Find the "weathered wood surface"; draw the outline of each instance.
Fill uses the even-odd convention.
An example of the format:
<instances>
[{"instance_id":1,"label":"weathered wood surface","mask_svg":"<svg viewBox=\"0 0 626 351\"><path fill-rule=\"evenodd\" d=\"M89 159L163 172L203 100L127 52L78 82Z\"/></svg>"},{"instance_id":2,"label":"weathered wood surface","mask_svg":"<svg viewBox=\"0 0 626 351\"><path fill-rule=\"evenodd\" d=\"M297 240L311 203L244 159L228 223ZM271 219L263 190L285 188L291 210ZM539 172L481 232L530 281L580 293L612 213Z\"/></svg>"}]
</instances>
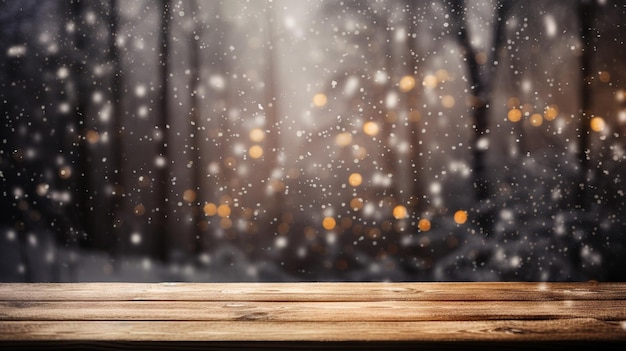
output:
<instances>
[{"instance_id":1,"label":"weathered wood surface","mask_svg":"<svg viewBox=\"0 0 626 351\"><path fill-rule=\"evenodd\" d=\"M215 342L423 342L611 342L626 343L626 283L259 283L219 283L203 284L181 283L146 284L108 283L79 283L75 284L0 284L0 342L53 341L72 342L76 341Z\"/></svg>"},{"instance_id":2,"label":"weathered wood surface","mask_svg":"<svg viewBox=\"0 0 626 351\"><path fill-rule=\"evenodd\" d=\"M121 301L143 300L204 301L385 301L408 300L456 301L577 300L626 300L626 283L508 283L502 282L482 283L333 283L215 283L207 284L185 283L60 283L35 283L31 284L15 283L0 284L0 301L53 301L57 300L86 301L110 300Z\"/></svg>"}]
</instances>

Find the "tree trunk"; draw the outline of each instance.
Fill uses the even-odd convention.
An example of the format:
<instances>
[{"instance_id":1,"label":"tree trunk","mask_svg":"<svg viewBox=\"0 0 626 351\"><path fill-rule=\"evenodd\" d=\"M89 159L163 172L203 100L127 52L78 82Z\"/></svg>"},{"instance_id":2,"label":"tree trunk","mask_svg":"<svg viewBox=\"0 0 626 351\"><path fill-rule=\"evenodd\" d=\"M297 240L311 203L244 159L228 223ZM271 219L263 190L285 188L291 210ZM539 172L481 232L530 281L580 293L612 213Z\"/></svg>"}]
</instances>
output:
<instances>
[{"instance_id":1,"label":"tree trunk","mask_svg":"<svg viewBox=\"0 0 626 351\"><path fill-rule=\"evenodd\" d=\"M456 31L457 42L461 48L462 54L467 66L468 81L472 94L470 98L474 133L471 145L473 154L472 163L475 197L480 206L489 205L489 199L491 192L487 175L486 162L488 140L489 112L499 53L503 45L505 36L505 23L504 19L511 5L511 1L497 1L496 6L496 11L493 22L493 33L491 49L492 51L488 57L487 62L483 64L478 61L478 53L471 44L468 31L468 20L466 16L466 1L462 0L450 1L450 15L452 26L452 30ZM487 235L491 233L494 219L489 208L480 208L476 223Z\"/></svg>"},{"instance_id":2,"label":"tree trunk","mask_svg":"<svg viewBox=\"0 0 626 351\"><path fill-rule=\"evenodd\" d=\"M156 251L159 258L166 262L169 253L168 250L169 243L168 228L169 185L171 169L170 168L171 162L168 157L168 123L170 106L168 93L169 91L169 74L170 70L169 55L170 9L171 4L169 0L160 0L161 12L161 19L159 57L160 61L159 72L161 79L161 84L158 102L159 114L156 127L160 134L160 139L157 151L157 155L165 162L157 164L155 191L159 205L157 213L155 213L155 227L157 244Z\"/></svg>"},{"instance_id":3,"label":"tree trunk","mask_svg":"<svg viewBox=\"0 0 626 351\"><path fill-rule=\"evenodd\" d=\"M202 157L202 123L200 119L201 113L201 107L198 94L198 90L201 78L200 55L199 43L194 37L199 34L199 27L197 22L194 22L190 40L190 66L189 89L191 94L189 114L192 127L192 140L191 159L193 163L192 174L192 189L196 195L192 209L193 222L194 226L193 231L195 240L193 240L193 250L196 254L200 254L203 250L201 238L203 234L201 223L202 219L202 206L205 198L202 184L206 167ZM197 1L190 1L192 7L191 12L193 14L198 12Z\"/></svg>"},{"instance_id":4,"label":"tree trunk","mask_svg":"<svg viewBox=\"0 0 626 351\"><path fill-rule=\"evenodd\" d=\"M420 159L420 122L417 120L411 120L410 115L413 109L417 107L417 87L422 85L417 84L413 91L405 98L405 111L409 126L409 136L411 141L408 153L408 158L409 180L411 185L410 194L412 208L424 210L428 207L420 203L424 198L425 190L423 182L419 181L421 164ZM407 0L405 5L408 12L408 22L407 53L408 57L406 58L409 62L407 75L408 74L415 78L417 77L418 69L417 47L416 40L412 35L418 32L416 22L419 16L414 12L415 1Z\"/></svg>"},{"instance_id":5,"label":"tree trunk","mask_svg":"<svg viewBox=\"0 0 626 351\"><path fill-rule=\"evenodd\" d=\"M594 46L592 30L594 10L593 2L588 0L581 0L578 4L578 12L582 50L580 57L581 72L580 97L580 114L579 143L577 151L577 157L579 161L579 182L576 197L576 207L580 209L587 209L588 205L587 183L589 182L590 172L590 121L592 116L591 111L592 99L592 66Z\"/></svg>"},{"instance_id":6,"label":"tree trunk","mask_svg":"<svg viewBox=\"0 0 626 351\"><path fill-rule=\"evenodd\" d=\"M118 8L118 4L117 0L110 0L109 17L109 37L107 58L112 68L111 91L111 102L113 105L113 126L112 130L113 142L111 145L112 170L108 175L110 183L115 191L107 201L109 206L107 216L109 220L108 224L103 234L108 236L106 246L110 255L114 262L118 261L122 228L121 215L123 185L122 182L124 171L123 163L124 165L125 151L123 145L122 100L121 92L122 88L122 71L117 42L118 29L119 25Z\"/></svg>"}]
</instances>

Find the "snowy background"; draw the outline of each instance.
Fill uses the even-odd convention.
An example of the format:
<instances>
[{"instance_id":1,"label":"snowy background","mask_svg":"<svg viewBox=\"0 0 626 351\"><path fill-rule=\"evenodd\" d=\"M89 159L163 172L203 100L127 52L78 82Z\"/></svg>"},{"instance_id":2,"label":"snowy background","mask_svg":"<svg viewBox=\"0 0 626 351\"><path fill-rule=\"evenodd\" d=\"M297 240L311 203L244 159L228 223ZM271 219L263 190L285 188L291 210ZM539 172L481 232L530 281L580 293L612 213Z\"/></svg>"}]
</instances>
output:
<instances>
[{"instance_id":1,"label":"snowy background","mask_svg":"<svg viewBox=\"0 0 626 351\"><path fill-rule=\"evenodd\" d=\"M121 1L2 0L0 10L0 281L332 281L517 280L546 281L625 280L626 248L625 162L626 134L626 3L612 0L324 1L245 1L143 0Z\"/></svg>"}]
</instances>

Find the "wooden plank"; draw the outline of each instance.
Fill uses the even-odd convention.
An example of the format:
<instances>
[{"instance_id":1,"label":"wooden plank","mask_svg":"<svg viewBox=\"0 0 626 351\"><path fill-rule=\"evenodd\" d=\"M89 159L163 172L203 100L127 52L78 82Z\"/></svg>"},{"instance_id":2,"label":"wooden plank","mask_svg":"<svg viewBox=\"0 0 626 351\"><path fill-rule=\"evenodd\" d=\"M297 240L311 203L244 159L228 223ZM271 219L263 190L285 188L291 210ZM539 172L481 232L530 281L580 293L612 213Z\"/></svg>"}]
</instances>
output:
<instances>
[{"instance_id":1,"label":"wooden plank","mask_svg":"<svg viewBox=\"0 0 626 351\"><path fill-rule=\"evenodd\" d=\"M594 318L606 321L619 321L626 320L626 300L611 301L603 300L558 301L495 301L486 303L482 301L449 301L445 302L433 301L319 302L252 302L162 301L128 301L30 302L26 301L8 302L0 302L0 320L8 321L119 320L199 321L292 321L299 322L380 321L418 321L525 320Z\"/></svg>"},{"instance_id":2,"label":"wooden plank","mask_svg":"<svg viewBox=\"0 0 626 351\"><path fill-rule=\"evenodd\" d=\"M388 343L409 342L403 345L455 342L496 342L510 346L517 342L615 342L622 347L626 342L626 284L620 283L295 283L229 283L191 284L80 283L76 284L0 284L0 340L0 344L23 347L47 345L51 341L63 342L146 343L159 347L155 342L207 342L211 345L222 342L234 342L238 345L250 346L262 342L338 342L373 342ZM313 348L327 347L313 344Z\"/></svg>"},{"instance_id":3,"label":"wooden plank","mask_svg":"<svg viewBox=\"0 0 626 351\"><path fill-rule=\"evenodd\" d=\"M405 300L426 301L502 301L531 300L535 301L564 300L626 300L626 284L618 283L596 283L589 283L207 283L203 284L185 283L158 283L152 284L130 283L48 283L29 284L21 283L0 284L0 301L104 301L165 300L208 301L397 301Z\"/></svg>"},{"instance_id":4,"label":"wooden plank","mask_svg":"<svg viewBox=\"0 0 626 351\"><path fill-rule=\"evenodd\" d=\"M497 351L506 350L510 351L515 350L527 351L546 350L552 351L559 350L565 351L582 350L614 350L621 351L625 349L623 343L616 341L583 340L567 341L519 341L521 340L484 342L478 341L337 341L236 341L191 341L187 342L175 341L70 341L47 341L7 341L0 343L0 350L23 351L46 350L79 350L118 351L122 350L179 351L185 350L196 351L226 351L239 350L271 351L284 350L290 351L297 350L352 350L356 351L377 350L395 351L402 350L418 351L430 350Z\"/></svg>"},{"instance_id":5,"label":"wooden plank","mask_svg":"<svg viewBox=\"0 0 626 351\"><path fill-rule=\"evenodd\" d=\"M318 323L312 322L262 322L258 321L218 322L120 321L95 321L91 322L77 321L52 322L42 321L27 322L19 321L7 321L0 323L0 340L27 341L54 340L169 341L368 341L514 341L560 341L585 340L626 341L626 328L623 323L602 321L592 318L577 319L526 321L478 321L374 322L367 321L359 322Z\"/></svg>"}]
</instances>

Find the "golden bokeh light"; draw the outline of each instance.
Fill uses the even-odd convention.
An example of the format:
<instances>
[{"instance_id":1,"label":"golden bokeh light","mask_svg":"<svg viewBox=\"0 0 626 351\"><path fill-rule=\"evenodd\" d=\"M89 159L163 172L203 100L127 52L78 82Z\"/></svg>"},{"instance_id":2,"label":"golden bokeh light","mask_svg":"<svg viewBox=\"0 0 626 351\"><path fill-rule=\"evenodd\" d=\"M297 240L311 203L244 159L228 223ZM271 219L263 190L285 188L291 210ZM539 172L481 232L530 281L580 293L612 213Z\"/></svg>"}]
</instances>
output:
<instances>
[{"instance_id":1,"label":"golden bokeh light","mask_svg":"<svg viewBox=\"0 0 626 351\"><path fill-rule=\"evenodd\" d=\"M223 161L224 165L227 167L231 168L235 168L237 165L237 161L234 157L230 156L227 156Z\"/></svg>"},{"instance_id":2,"label":"golden bokeh light","mask_svg":"<svg viewBox=\"0 0 626 351\"><path fill-rule=\"evenodd\" d=\"M380 128L378 124L372 121L368 121L363 125L363 129L364 133L370 136L374 136L378 134L380 130Z\"/></svg>"},{"instance_id":3,"label":"golden bokeh light","mask_svg":"<svg viewBox=\"0 0 626 351\"><path fill-rule=\"evenodd\" d=\"M364 160L367 156L368 155L367 150L366 148L362 146L356 145L352 152L354 157L359 160Z\"/></svg>"},{"instance_id":4,"label":"golden bokeh light","mask_svg":"<svg viewBox=\"0 0 626 351\"><path fill-rule=\"evenodd\" d=\"M370 227L372 228L368 228L367 233L368 237L372 239L376 239L380 238L381 234L381 232L380 228L376 227Z\"/></svg>"},{"instance_id":5,"label":"golden bokeh light","mask_svg":"<svg viewBox=\"0 0 626 351\"><path fill-rule=\"evenodd\" d=\"M448 71L444 69L438 69L435 73L436 78L440 81L443 82L451 79Z\"/></svg>"},{"instance_id":6,"label":"golden bokeh light","mask_svg":"<svg viewBox=\"0 0 626 351\"><path fill-rule=\"evenodd\" d=\"M364 200L362 198L356 197L350 201L350 207L354 210L356 211L362 209L364 204Z\"/></svg>"},{"instance_id":7,"label":"golden bokeh light","mask_svg":"<svg viewBox=\"0 0 626 351\"><path fill-rule=\"evenodd\" d=\"M263 141L265 138L265 131L264 131L260 128L255 128L250 131L249 136L250 140L257 143Z\"/></svg>"},{"instance_id":8,"label":"golden bokeh light","mask_svg":"<svg viewBox=\"0 0 626 351\"><path fill-rule=\"evenodd\" d=\"M261 146L257 145L253 145L249 150L248 152L251 158L256 159L262 157L263 153L263 149Z\"/></svg>"},{"instance_id":9,"label":"golden bokeh light","mask_svg":"<svg viewBox=\"0 0 626 351\"><path fill-rule=\"evenodd\" d=\"M530 115L530 124L535 127L538 127L542 125L543 123L543 117L541 114L537 113Z\"/></svg>"},{"instance_id":10,"label":"golden bokeh light","mask_svg":"<svg viewBox=\"0 0 626 351\"><path fill-rule=\"evenodd\" d=\"M100 135L97 131L93 130L88 130L85 136L86 141L90 144L94 144L98 142L100 139Z\"/></svg>"},{"instance_id":11,"label":"golden bokeh light","mask_svg":"<svg viewBox=\"0 0 626 351\"><path fill-rule=\"evenodd\" d=\"M363 180L361 174L357 173L353 173L348 177L348 181L351 186L356 187L361 185Z\"/></svg>"},{"instance_id":12,"label":"golden bokeh light","mask_svg":"<svg viewBox=\"0 0 626 351\"><path fill-rule=\"evenodd\" d=\"M71 167L67 166L64 166L60 168L58 172L60 177L63 179L67 179L71 177L72 173L72 171Z\"/></svg>"},{"instance_id":13,"label":"golden bokeh light","mask_svg":"<svg viewBox=\"0 0 626 351\"><path fill-rule=\"evenodd\" d=\"M270 181L269 188L273 193L280 193L284 191L285 189L285 183L277 179L274 179Z\"/></svg>"},{"instance_id":14,"label":"golden bokeh light","mask_svg":"<svg viewBox=\"0 0 626 351\"><path fill-rule=\"evenodd\" d=\"M547 107L544 112L544 119L548 121L551 121L555 119L558 115L559 111L558 112L558 107L555 105L551 105Z\"/></svg>"},{"instance_id":15,"label":"golden bokeh light","mask_svg":"<svg viewBox=\"0 0 626 351\"><path fill-rule=\"evenodd\" d=\"M595 132L599 132L603 131L606 125L605 121L602 117L596 116L597 117L593 117L590 122L590 126L591 130Z\"/></svg>"},{"instance_id":16,"label":"golden bokeh light","mask_svg":"<svg viewBox=\"0 0 626 351\"><path fill-rule=\"evenodd\" d=\"M196 193L195 191L191 189L188 189L183 192L183 200L189 203L195 201L196 197Z\"/></svg>"},{"instance_id":17,"label":"golden bokeh light","mask_svg":"<svg viewBox=\"0 0 626 351\"><path fill-rule=\"evenodd\" d=\"M464 210L459 210L454 213L454 221L458 224L463 224L467 221L468 217L468 213Z\"/></svg>"},{"instance_id":18,"label":"golden bokeh light","mask_svg":"<svg viewBox=\"0 0 626 351\"><path fill-rule=\"evenodd\" d=\"M322 224L323 228L327 230L333 230L336 226L336 220L332 217L324 217Z\"/></svg>"},{"instance_id":19,"label":"golden bokeh light","mask_svg":"<svg viewBox=\"0 0 626 351\"><path fill-rule=\"evenodd\" d=\"M427 88L432 89L436 88L438 84L438 79L435 75L429 74L430 75L426 75L423 80L422 85Z\"/></svg>"},{"instance_id":20,"label":"golden bokeh light","mask_svg":"<svg viewBox=\"0 0 626 351\"><path fill-rule=\"evenodd\" d=\"M222 204L218 207L217 208L217 213L219 217L225 218L229 216L230 216L231 212L230 206L227 204Z\"/></svg>"},{"instance_id":21,"label":"golden bokeh light","mask_svg":"<svg viewBox=\"0 0 626 351\"><path fill-rule=\"evenodd\" d=\"M214 216L216 213L217 215L217 206L213 203L206 203L203 208L204 213L208 216Z\"/></svg>"},{"instance_id":22,"label":"golden bokeh light","mask_svg":"<svg viewBox=\"0 0 626 351\"><path fill-rule=\"evenodd\" d=\"M335 140L336 145L340 147L345 147L351 144L352 142L352 134L349 132L343 132L336 135Z\"/></svg>"},{"instance_id":23,"label":"golden bokeh light","mask_svg":"<svg viewBox=\"0 0 626 351\"><path fill-rule=\"evenodd\" d=\"M418 229L423 232L429 231L431 228L431 222L429 219L423 218L419 220L418 225Z\"/></svg>"},{"instance_id":24,"label":"golden bokeh light","mask_svg":"<svg viewBox=\"0 0 626 351\"><path fill-rule=\"evenodd\" d=\"M411 110L408 115L408 118L409 122L416 122L420 121L421 117L421 115L419 111L415 110Z\"/></svg>"},{"instance_id":25,"label":"golden bokeh light","mask_svg":"<svg viewBox=\"0 0 626 351\"><path fill-rule=\"evenodd\" d=\"M402 77L399 83L399 88L401 92L407 92L411 90L415 87L416 83L415 79L413 76L407 75Z\"/></svg>"},{"instance_id":26,"label":"golden bokeh light","mask_svg":"<svg viewBox=\"0 0 626 351\"><path fill-rule=\"evenodd\" d=\"M508 120L515 123L520 121L522 117L522 111L516 108L513 108L508 112L507 116Z\"/></svg>"},{"instance_id":27,"label":"golden bokeh light","mask_svg":"<svg viewBox=\"0 0 626 351\"><path fill-rule=\"evenodd\" d=\"M610 82L611 78L611 76L609 72L607 71L602 71L598 72L600 82L606 83Z\"/></svg>"},{"instance_id":28,"label":"golden bokeh light","mask_svg":"<svg viewBox=\"0 0 626 351\"><path fill-rule=\"evenodd\" d=\"M455 98L450 95L446 95L442 97L441 102L442 106L446 108L451 108L455 106Z\"/></svg>"},{"instance_id":29,"label":"golden bokeh light","mask_svg":"<svg viewBox=\"0 0 626 351\"><path fill-rule=\"evenodd\" d=\"M516 108L520 106L521 102L520 102L519 98L515 97L511 97L507 99L506 106L510 109Z\"/></svg>"},{"instance_id":30,"label":"golden bokeh light","mask_svg":"<svg viewBox=\"0 0 626 351\"><path fill-rule=\"evenodd\" d=\"M406 207L402 205L398 205L393 208L393 217L396 219L403 219L408 217L408 211Z\"/></svg>"},{"instance_id":31,"label":"golden bokeh light","mask_svg":"<svg viewBox=\"0 0 626 351\"><path fill-rule=\"evenodd\" d=\"M230 229L232 226L232 220L228 218L222 218L220 221L220 226L221 228L227 230L225 229Z\"/></svg>"},{"instance_id":32,"label":"golden bokeh light","mask_svg":"<svg viewBox=\"0 0 626 351\"><path fill-rule=\"evenodd\" d=\"M134 214L138 216L141 216L145 214L145 207L144 205L140 203L135 206L133 210Z\"/></svg>"},{"instance_id":33,"label":"golden bokeh light","mask_svg":"<svg viewBox=\"0 0 626 351\"><path fill-rule=\"evenodd\" d=\"M318 107L322 107L326 105L327 103L327 97L325 94L321 93L316 93L313 98L313 102L314 106Z\"/></svg>"}]
</instances>

